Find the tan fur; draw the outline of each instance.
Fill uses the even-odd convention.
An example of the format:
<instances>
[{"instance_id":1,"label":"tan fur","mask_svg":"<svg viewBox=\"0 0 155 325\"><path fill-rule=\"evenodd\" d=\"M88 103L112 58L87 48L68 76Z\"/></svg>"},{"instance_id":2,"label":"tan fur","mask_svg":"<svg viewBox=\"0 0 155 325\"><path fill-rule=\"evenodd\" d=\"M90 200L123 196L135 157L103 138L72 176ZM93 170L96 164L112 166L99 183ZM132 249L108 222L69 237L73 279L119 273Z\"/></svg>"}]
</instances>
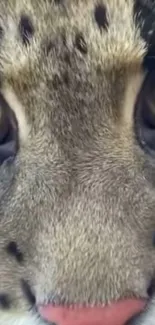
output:
<instances>
[{"instance_id":1,"label":"tan fur","mask_svg":"<svg viewBox=\"0 0 155 325\"><path fill-rule=\"evenodd\" d=\"M26 316L29 306L21 288L20 281L22 277L29 282L38 303L44 303L50 300L60 303L103 303L122 297L139 296L146 297L149 283L154 273L155 265L155 253L152 243L152 234L155 227L155 193L151 183L153 168L135 140L133 115L135 102L143 77L141 66L146 50L138 29L135 25L133 15L133 0L105 0L100 2L106 5L109 23L108 31L100 31L95 21L93 14L97 0L66 0L63 5L56 5L53 0L6 0L0 2L0 23L5 31L0 50L0 69L2 77L2 88L6 99L16 114L19 123L20 147L15 163L10 167L1 167L3 173L5 168L9 169L9 179L3 196L3 183L1 188L0 215L0 291L8 294L12 300L11 310L0 312L0 324L12 325L43 324L40 319L36 322L34 316ZM29 46L25 47L22 43L17 29L21 13L27 13L33 21L35 32ZM15 241L24 255L23 265L18 264L13 257L8 256L5 247L11 241ZM82 54L75 46L75 35L81 31L87 44L88 54ZM47 42L52 42L50 51L47 55L46 46Z\"/></svg>"}]
</instances>

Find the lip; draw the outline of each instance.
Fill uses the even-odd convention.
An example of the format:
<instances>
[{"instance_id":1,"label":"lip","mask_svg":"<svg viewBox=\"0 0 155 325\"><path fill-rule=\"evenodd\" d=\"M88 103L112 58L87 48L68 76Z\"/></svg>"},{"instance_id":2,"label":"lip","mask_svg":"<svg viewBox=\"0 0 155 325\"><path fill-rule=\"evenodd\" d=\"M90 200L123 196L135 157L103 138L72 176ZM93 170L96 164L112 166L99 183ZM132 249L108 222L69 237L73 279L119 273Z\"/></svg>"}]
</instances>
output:
<instances>
[{"instance_id":1,"label":"lip","mask_svg":"<svg viewBox=\"0 0 155 325\"><path fill-rule=\"evenodd\" d=\"M76 305L67 307L61 306L55 306L51 304L43 306L42 305L38 307L39 313L43 319L49 322L55 323L59 325L118 325L122 325L126 323L129 319L144 308L146 304L146 300L142 299L126 299L119 301L110 303L109 305L101 306L87 306L85 307Z\"/></svg>"}]
</instances>

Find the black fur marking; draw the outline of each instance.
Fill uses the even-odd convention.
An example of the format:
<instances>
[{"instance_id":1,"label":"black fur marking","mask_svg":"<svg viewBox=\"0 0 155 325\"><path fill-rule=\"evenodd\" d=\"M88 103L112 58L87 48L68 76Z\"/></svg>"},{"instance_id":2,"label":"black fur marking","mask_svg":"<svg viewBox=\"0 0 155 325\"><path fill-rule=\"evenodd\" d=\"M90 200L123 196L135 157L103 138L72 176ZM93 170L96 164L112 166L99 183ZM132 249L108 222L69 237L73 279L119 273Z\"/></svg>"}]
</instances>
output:
<instances>
[{"instance_id":1,"label":"black fur marking","mask_svg":"<svg viewBox=\"0 0 155 325\"><path fill-rule=\"evenodd\" d=\"M2 307L4 309L9 309L10 307L11 302L10 301L9 296L6 294L2 293L1 295L0 293L0 307Z\"/></svg>"},{"instance_id":2,"label":"black fur marking","mask_svg":"<svg viewBox=\"0 0 155 325\"><path fill-rule=\"evenodd\" d=\"M27 15L22 15L20 21L19 25L19 29L22 39L24 45L28 45L30 43L30 39L34 34L34 28L32 23L30 19Z\"/></svg>"},{"instance_id":3,"label":"black fur marking","mask_svg":"<svg viewBox=\"0 0 155 325\"><path fill-rule=\"evenodd\" d=\"M18 248L16 243L14 242L10 242L7 247L6 249L7 249L8 254L9 254L15 257L18 262L21 263L23 262L24 258L23 259L23 254L21 252Z\"/></svg>"},{"instance_id":4,"label":"black fur marking","mask_svg":"<svg viewBox=\"0 0 155 325\"><path fill-rule=\"evenodd\" d=\"M75 38L75 45L78 50L83 54L87 54L88 48L87 50L87 45L82 34L80 33L78 33Z\"/></svg>"},{"instance_id":5,"label":"black fur marking","mask_svg":"<svg viewBox=\"0 0 155 325\"><path fill-rule=\"evenodd\" d=\"M94 14L96 22L97 22L98 26L100 29L104 29L107 30L108 28L109 23L108 25L108 23L106 11L106 7L102 4L100 4L96 6Z\"/></svg>"},{"instance_id":6,"label":"black fur marking","mask_svg":"<svg viewBox=\"0 0 155 325\"><path fill-rule=\"evenodd\" d=\"M60 78L56 73L53 77L52 84L53 87L56 91L58 89L61 84L62 86L62 82Z\"/></svg>"},{"instance_id":7,"label":"black fur marking","mask_svg":"<svg viewBox=\"0 0 155 325\"><path fill-rule=\"evenodd\" d=\"M34 294L33 294L29 284L26 280L22 279L21 282L21 284L22 290L27 299L31 305L33 305L37 302L36 301Z\"/></svg>"}]
</instances>

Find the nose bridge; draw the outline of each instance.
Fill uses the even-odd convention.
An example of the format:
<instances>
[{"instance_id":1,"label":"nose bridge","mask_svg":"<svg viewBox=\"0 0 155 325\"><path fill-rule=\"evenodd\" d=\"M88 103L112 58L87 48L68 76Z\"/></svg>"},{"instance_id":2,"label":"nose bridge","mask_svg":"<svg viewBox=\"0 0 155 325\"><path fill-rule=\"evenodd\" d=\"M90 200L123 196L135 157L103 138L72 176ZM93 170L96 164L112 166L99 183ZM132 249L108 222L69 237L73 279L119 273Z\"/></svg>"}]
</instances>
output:
<instances>
[{"instance_id":1,"label":"nose bridge","mask_svg":"<svg viewBox=\"0 0 155 325\"><path fill-rule=\"evenodd\" d=\"M33 269L33 275L30 281L33 283L37 304L50 302L61 304L70 303L93 303L94 295L96 292L96 302L105 301L105 296L110 288L107 284L110 283L109 277L118 277L118 283L119 281L119 276L116 269L114 274L114 266L116 262L116 258L115 253L112 247L115 247L115 241L114 237L112 245L110 241L107 240L109 235L111 239L112 234L105 225L104 226L97 225L98 219L96 223L92 223L86 211L85 215L80 214L81 220L79 219L79 211L75 218L71 214L66 223L55 222L52 227L51 225L47 225L37 236L37 241L35 245L35 266ZM117 295L117 284L112 294ZM110 261L109 259L109 255L111 255ZM113 261L111 259L113 255Z\"/></svg>"},{"instance_id":2,"label":"nose bridge","mask_svg":"<svg viewBox=\"0 0 155 325\"><path fill-rule=\"evenodd\" d=\"M44 215L40 216L41 222L36 231L36 236L32 240L32 251L31 253L35 262L33 270L31 269L29 273L33 273L32 282L36 291L36 298L44 297L45 300L49 296L56 300L59 295L63 299L64 294L66 299L69 299L69 296L75 299L75 287L80 285L81 280L84 284L89 272L87 262L90 258L92 265L96 255L95 246L93 250L93 245L94 239L88 237L91 236L90 231L87 226L86 220L82 220L82 216L77 205L73 208L77 209L76 214L71 207L67 209L62 203L61 209L60 206L54 207L50 212L48 209L48 215ZM80 294L80 288L76 289ZM63 207L65 211L62 211ZM79 219L81 214L81 220ZM84 289L83 294L84 296ZM74 291L74 298L73 296Z\"/></svg>"},{"instance_id":3,"label":"nose bridge","mask_svg":"<svg viewBox=\"0 0 155 325\"><path fill-rule=\"evenodd\" d=\"M137 282L139 286L145 281L140 279L141 274L139 270L140 263L137 259L139 252L139 243L134 231L132 231L129 237L130 221L123 218L124 210L120 211L120 207L117 201L117 195L119 196L120 192L116 193L110 198L106 196L105 192L97 190L98 186L94 191L92 189L87 191L82 188L78 192L77 188L61 195L56 195L50 200L43 202L44 207L38 207L37 219L35 223L35 228L29 245L30 251L28 270L28 274L35 293L37 304L53 301L73 303L89 303L106 301L107 297L110 299L118 298L118 294L123 295L125 290L131 289L134 293L134 287ZM130 269L131 262L137 260L137 264ZM123 268L123 272L119 271Z\"/></svg>"},{"instance_id":4,"label":"nose bridge","mask_svg":"<svg viewBox=\"0 0 155 325\"><path fill-rule=\"evenodd\" d=\"M78 203L70 202L71 206L67 208L63 204L64 211L58 205L50 215L41 217L45 220L36 235L35 242L33 242L33 247L35 264L34 268L30 270L33 274L31 281L34 285L37 302L40 303L49 299L55 302L81 302L87 301L89 296L93 298L93 292L98 292L98 299L102 300L103 296L103 286L101 291L99 283L102 283L103 270L99 268L102 264L106 268L105 260L108 254L104 254L104 243L102 239L103 233L103 227L100 227L98 215L93 223L93 217L90 213L90 211L86 211L86 206L81 202ZM90 209L88 204L87 210ZM69 204L67 201L65 205Z\"/></svg>"}]
</instances>

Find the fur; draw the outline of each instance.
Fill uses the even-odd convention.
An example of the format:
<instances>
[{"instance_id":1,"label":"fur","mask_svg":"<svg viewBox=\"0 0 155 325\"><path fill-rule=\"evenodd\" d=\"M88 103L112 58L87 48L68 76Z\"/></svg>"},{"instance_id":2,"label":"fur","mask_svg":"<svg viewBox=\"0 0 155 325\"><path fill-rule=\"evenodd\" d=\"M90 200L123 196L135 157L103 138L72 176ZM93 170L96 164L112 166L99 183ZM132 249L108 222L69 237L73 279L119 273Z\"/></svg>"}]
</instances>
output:
<instances>
[{"instance_id":1,"label":"fur","mask_svg":"<svg viewBox=\"0 0 155 325\"><path fill-rule=\"evenodd\" d=\"M18 122L19 136L19 150L14 161L10 164L3 164L0 168L1 184L0 193L0 293L6 293L10 300L10 306L6 311L0 310L0 325L44 325L43 321L31 312L28 300L21 286L21 279L27 281L38 303L52 302L57 304L80 303L105 303L121 297L147 297L147 289L154 274L155 266L155 249L152 242L155 220L154 164L140 147L134 132L134 112L136 99L145 74L142 64L147 52L147 41L142 37L140 28L135 21L133 0L61 0L1 0L0 5L0 24L3 30L0 48L0 60L1 92L15 114ZM20 21L25 14L30 19L34 29L26 45L25 34L21 34ZM9 242L15 242L23 255L23 263L18 263L14 257L9 255L6 249ZM101 15L104 22L103 27L95 17L95 8L102 5Z\"/></svg>"}]
</instances>

